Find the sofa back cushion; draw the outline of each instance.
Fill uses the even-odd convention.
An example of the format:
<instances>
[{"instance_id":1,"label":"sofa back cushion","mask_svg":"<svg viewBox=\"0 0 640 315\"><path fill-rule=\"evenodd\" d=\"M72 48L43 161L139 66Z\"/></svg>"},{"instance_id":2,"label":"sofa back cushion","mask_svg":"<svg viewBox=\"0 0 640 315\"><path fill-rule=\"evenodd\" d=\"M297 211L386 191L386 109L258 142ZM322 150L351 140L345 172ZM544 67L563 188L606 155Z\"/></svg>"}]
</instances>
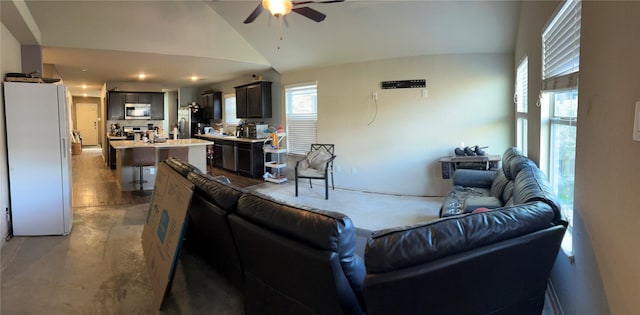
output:
<instances>
[{"instance_id":1,"label":"sofa back cushion","mask_svg":"<svg viewBox=\"0 0 640 315\"><path fill-rule=\"evenodd\" d=\"M556 215L556 220L561 219L561 213L560 208L552 189L547 180L545 174L531 161L520 170L513 182L513 203L518 204L534 201L540 201L548 204L554 211Z\"/></svg>"},{"instance_id":2,"label":"sofa back cushion","mask_svg":"<svg viewBox=\"0 0 640 315\"><path fill-rule=\"evenodd\" d=\"M508 180L513 180L517 175L520 170L530 160L525 156L523 156L519 150L514 147L510 147L504 152L502 160L502 169L505 175Z\"/></svg>"},{"instance_id":3,"label":"sofa back cushion","mask_svg":"<svg viewBox=\"0 0 640 315\"><path fill-rule=\"evenodd\" d=\"M170 167L182 175L183 177L187 177L187 176L190 172L194 172L203 173L198 168L188 162L175 157L170 157L165 160L165 161Z\"/></svg>"},{"instance_id":4,"label":"sofa back cushion","mask_svg":"<svg viewBox=\"0 0 640 315\"><path fill-rule=\"evenodd\" d=\"M237 206L238 201L243 192L241 189L226 183L224 180L219 180L210 175L196 172L192 172L187 175L187 179L195 185L195 192L210 202L211 202L228 212L234 212Z\"/></svg>"},{"instance_id":5,"label":"sofa back cushion","mask_svg":"<svg viewBox=\"0 0 640 315\"><path fill-rule=\"evenodd\" d=\"M506 186L507 185L509 181L506 177L502 169L501 169L497 171L493 181L491 185L490 192L490 196L497 197L495 198L499 198L504 202L507 200L502 199L502 195Z\"/></svg>"},{"instance_id":6,"label":"sofa back cushion","mask_svg":"<svg viewBox=\"0 0 640 315\"><path fill-rule=\"evenodd\" d=\"M412 227L375 232L369 240L365 252L366 269L369 274L386 272L417 265L485 245L527 234L551 226L555 218L554 212L549 205L543 202L533 202L524 204L501 208L489 211L445 218L425 224Z\"/></svg>"},{"instance_id":7,"label":"sofa back cushion","mask_svg":"<svg viewBox=\"0 0 640 315\"><path fill-rule=\"evenodd\" d=\"M231 225L245 269L245 309L249 308L248 314L260 306L265 313L303 312L332 313L361 313L364 302L362 295L362 284L366 272L361 258L355 255L356 233L350 218L341 213L290 206L275 201L267 197L246 193L239 200L237 213L230 215Z\"/></svg>"}]
</instances>

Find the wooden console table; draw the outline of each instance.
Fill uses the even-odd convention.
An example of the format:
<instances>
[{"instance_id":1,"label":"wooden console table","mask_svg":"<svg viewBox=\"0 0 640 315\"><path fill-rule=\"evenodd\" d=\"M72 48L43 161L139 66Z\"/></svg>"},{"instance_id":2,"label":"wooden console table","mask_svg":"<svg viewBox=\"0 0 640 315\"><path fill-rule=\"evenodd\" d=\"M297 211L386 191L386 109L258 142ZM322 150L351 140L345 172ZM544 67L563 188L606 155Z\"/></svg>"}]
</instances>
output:
<instances>
[{"instance_id":1,"label":"wooden console table","mask_svg":"<svg viewBox=\"0 0 640 315\"><path fill-rule=\"evenodd\" d=\"M499 155L488 155L484 156L449 156L440 158L443 179L450 179L456 169L465 169L488 170L497 170L499 167L501 156Z\"/></svg>"}]
</instances>

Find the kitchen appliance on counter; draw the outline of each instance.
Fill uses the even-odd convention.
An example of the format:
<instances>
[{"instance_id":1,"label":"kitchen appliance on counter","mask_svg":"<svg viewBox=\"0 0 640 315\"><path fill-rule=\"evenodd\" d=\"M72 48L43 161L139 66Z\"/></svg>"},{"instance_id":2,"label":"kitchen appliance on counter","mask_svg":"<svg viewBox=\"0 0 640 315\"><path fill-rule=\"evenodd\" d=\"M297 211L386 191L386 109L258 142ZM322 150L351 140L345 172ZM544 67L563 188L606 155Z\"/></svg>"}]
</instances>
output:
<instances>
[{"instance_id":1,"label":"kitchen appliance on counter","mask_svg":"<svg viewBox=\"0 0 640 315\"><path fill-rule=\"evenodd\" d=\"M143 135L144 131L148 129L148 127L139 127L131 126L129 127L125 127L123 128L124 132L123 133L125 137L126 135L126 140L134 140L136 134L138 134L140 139L142 138L142 133Z\"/></svg>"},{"instance_id":2,"label":"kitchen appliance on counter","mask_svg":"<svg viewBox=\"0 0 640 315\"><path fill-rule=\"evenodd\" d=\"M71 205L71 151L69 117L65 86L60 84L44 84L4 82L7 158L10 199L10 217L14 236L57 235L68 235L72 228L73 209ZM37 122L38 133L34 135L33 122Z\"/></svg>"},{"instance_id":3,"label":"kitchen appliance on counter","mask_svg":"<svg viewBox=\"0 0 640 315\"><path fill-rule=\"evenodd\" d=\"M138 104L127 103L125 106L125 120L142 119L146 120L151 118L151 104Z\"/></svg>"},{"instance_id":4,"label":"kitchen appliance on counter","mask_svg":"<svg viewBox=\"0 0 640 315\"><path fill-rule=\"evenodd\" d=\"M122 132L123 134L122 128L118 125L120 124L114 123L116 124L111 124L110 131L110 135L113 136L122 136Z\"/></svg>"},{"instance_id":5,"label":"kitchen appliance on counter","mask_svg":"<svg viewBox=\"0 0 640 315\"><path fill-rule=\"evenodd\" d=\"M245 138L246 136L245 126L244 124L240 124L236 126L236 129L235 136L239 138Z\"/></svg>"},{"instance_id":6,"label":"kitchen appliance on counter","mask_svg":"<svg viewBox=\"0 0 640 315\"><path fill-rule=\"evenodd\" d=\"M257 139L263 139L268 137L269 135L265 132L268 128L268 125L264 124L247 123L244 127L245 131L245 134L244 132L246 138Z\"/></svg>"},{"instance_id":7,"label":"kitchen appliance on counter","mask_svg":"<svg viewBox=\"0 0 640 315\"><path fill-rule=\"evenodd\" d=\"M182 139L187 139L198 133L198 123L204 123L201 115L201 111L190 107L182 107L178 109L178 129L179 133L178 137Z\"/></svg>"},{"instance_id":8,"label":"kitchen appliance on counter","mask_svg":"<svg viewBox=\"0 0 640 315\"><path fill-rule=\"evenodd\" d=\"M194 134L205 134L205 128L209 126L208 125L202 122L198 122L200 123L196 123L196 133Z\"/></svg>"}]
</instances>

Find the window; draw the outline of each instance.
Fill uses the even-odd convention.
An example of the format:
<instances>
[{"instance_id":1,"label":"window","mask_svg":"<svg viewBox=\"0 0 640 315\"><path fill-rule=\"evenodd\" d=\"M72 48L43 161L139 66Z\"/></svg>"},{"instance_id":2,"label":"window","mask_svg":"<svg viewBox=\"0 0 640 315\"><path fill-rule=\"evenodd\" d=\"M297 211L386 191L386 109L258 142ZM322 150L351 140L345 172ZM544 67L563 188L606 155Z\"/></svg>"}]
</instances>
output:
<instances>
[{"instance_id":1,"label":"window","mask_svg":"<svg viewBox=\"0 0 640 315\"><path fill-rule=\"evenodd\" d=\"M559 199L564 217L569 221L569 228L562 248L571 252L571 240L574 205L574 189L575 169L578 98L578 89L581 7L581 1L569 0L564 2L547 26L542 35L543 49L543 67L542 71L543 87L541 102L543 117L548 117L548 121L543 121L542 125L547 127L548 140L543 145L542 151L548 153L547 172L551 184L556 195Z\"/></svg>"},{"instance_id":2,"label":"window","mask_svg":"<svg viewBox=\"0 0 640 315\"><path fill-rule=\"evenodd\" d=\"M236 98L235 94L226 94L228 95L224 95L224 103L225 109L224 107L225 123L228 125L236 125L239 123L239 119L236 116Z\"/></svg>"},{"instance_id":3,"label":"window","mask_svg":"<svg viewBox=\"0 0 640 315\"><path fill-rule=\"evenodd\" d=\"M527 126L528 120L527 116L528 108L528 59L526 56L517 68L515 90L514 98L516 106L516 145L521 152L525 155L527 155Z\"/></svg>"},{"instance_id":4,"label":"window","mask_svg":"<svg viewBox=\"0 0 640 315\"><path fill-rule=\"evenodd\" d=\"M311 144L317 142L317 83L308 83L310 84L290 85L285 87L285 91L287 136L287 145L289 153L296 154L306 154L309 150Z\"/></svg>"}]
</instances>

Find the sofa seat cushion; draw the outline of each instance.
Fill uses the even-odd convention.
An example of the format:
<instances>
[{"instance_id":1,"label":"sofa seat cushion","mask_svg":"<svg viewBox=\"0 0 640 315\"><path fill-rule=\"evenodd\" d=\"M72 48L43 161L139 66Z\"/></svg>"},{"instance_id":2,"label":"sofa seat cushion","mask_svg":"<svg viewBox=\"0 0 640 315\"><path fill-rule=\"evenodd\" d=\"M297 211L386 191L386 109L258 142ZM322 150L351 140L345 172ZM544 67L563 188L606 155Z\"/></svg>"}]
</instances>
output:
<instances>
[{"instance_id":1,"label":"sofa seat cushion","mask_svg":"<svg viewBox=\"0 0 640 315\"><path fill-rule=\"evenodd\" d=\"M532 202L530 203L496 209L489 211L450 217L417 226L386 230L375 232L369 240L365 252L365 260L367 273L381 273L409 267L424 263L489 244L516 237L550 227L555 217L554 212L549 205L543 202Z\"/></svg>"},{"instance_id":2,"label":"sofa seat cushion","mask_svg":"<svg viewBox=\"0 0 640 315\"><path fill-rule=\"evenodd\" d=\"M448 194L445 198L441 211L440 215L441 217L446 216L456 215L460 214L464 212L464 203L467 198L488 197L491 195L489 189L481 188L470 187L454 186L452 190Z\"/></svg>"},{"instance_id":3,"label":"sofa seat cushion","mask_svg":"<svg viewBox=\"0 0 640 315\"><path fill-rule=\"evenodd\" d=\"M466 198L464 202L463 208L465 213L471 212L479 208L493 209L502 207L503 205L500 199L492 196L484 196L482 197L474 197Z\"/></svg>"}]
</instances>

